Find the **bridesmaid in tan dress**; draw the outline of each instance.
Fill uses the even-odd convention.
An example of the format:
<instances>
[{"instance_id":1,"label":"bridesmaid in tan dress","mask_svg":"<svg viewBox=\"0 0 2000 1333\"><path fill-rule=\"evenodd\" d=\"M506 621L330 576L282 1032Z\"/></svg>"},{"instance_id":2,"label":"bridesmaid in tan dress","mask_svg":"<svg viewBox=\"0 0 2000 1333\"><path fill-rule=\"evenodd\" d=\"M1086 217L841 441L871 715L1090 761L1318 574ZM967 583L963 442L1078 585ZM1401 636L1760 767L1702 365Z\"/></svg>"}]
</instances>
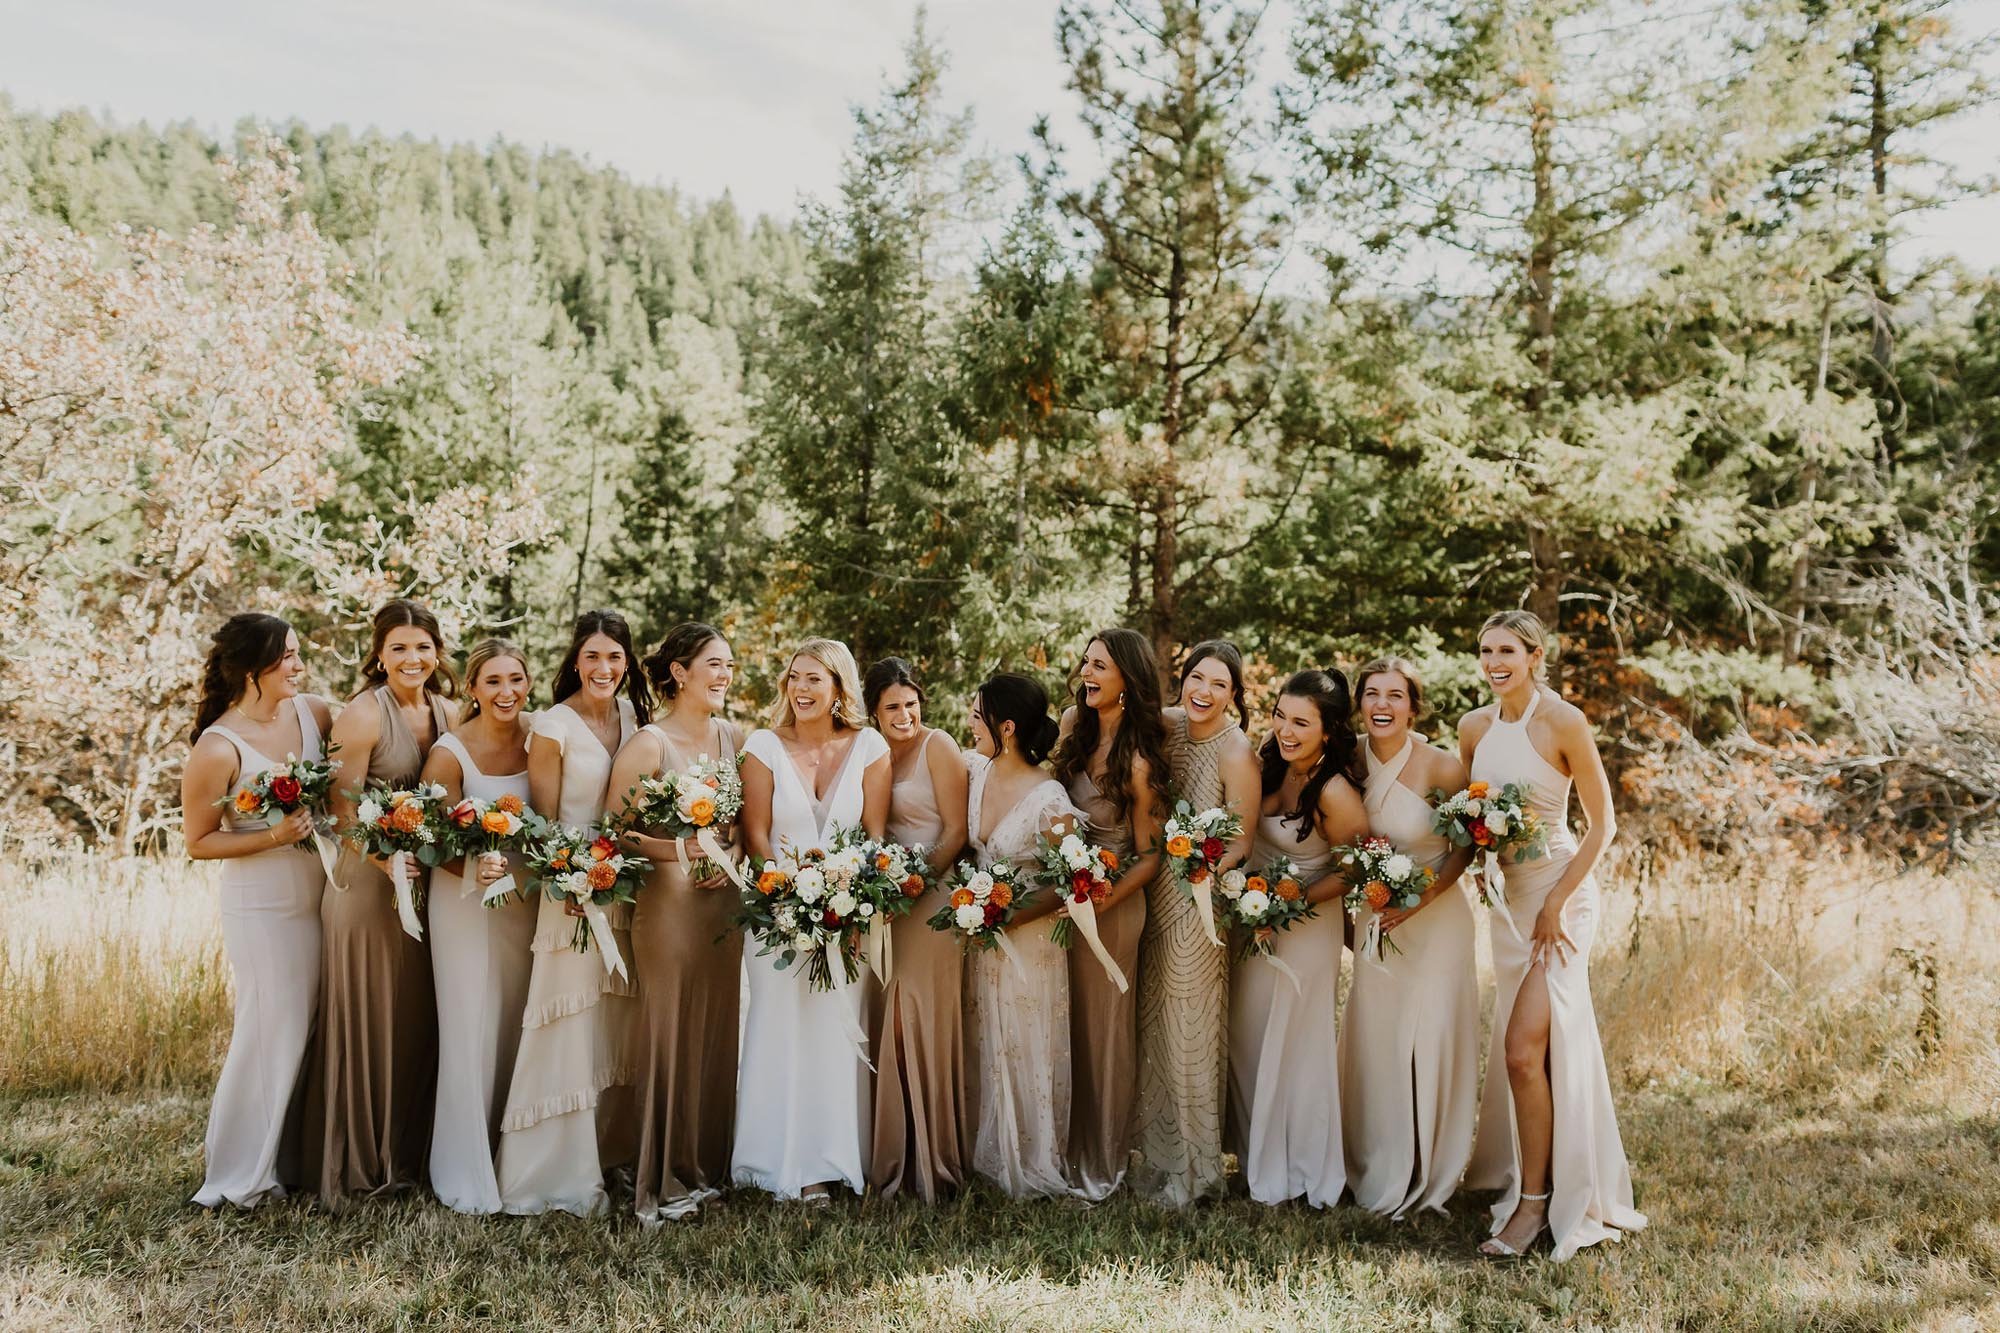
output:
<instances>
[{"instance_id":1,"label":"bridesmaid in tan dress","mask_svg":"<svg viewBox=\"0 0 2000 1333\"><path fill-rule=\"evenodd\" d=\"M323 948L319 1048L308 1093L306 1159L322 1201L336 1207L350 1194L372 1194L420 1186L426 1177L437 1060L435 1002L428 947L402 928L387 867L348 846L336 862L334 885L322 900ZM444 663L441 631L434 615L420 604L397 598L377 610L364 675L370 686L344 709L332 728L332 759L337 769L333 810L344 827L357 815L352 795L371 782L406 788L417 781L430 748L454 723L455 681Z\"/></svg>"},{"instance_id":2,"label":"bridesmaid in tan dress","mask_svg":"<svg viewBox=\"0 0 2000 1333\"><path fill-rule=\"evenodd\" d=\"M703 856L697 845L635 831L625 841L655 866L632 914L632 962L638 991L629 1058L638 1126L634 1211L645 1226L689 1218L726 1186L733 1142L742 936L731 924L737 901L732 881L719 868L695 881L688 867ZM710 624L688 623L673 628L642 666L663 709L660 719L639 729L619 751L611 774L606 809L617 812L642 780L703 761L733 758L741 748L741 731L722 716L736 664L728 641ZM717 836L727 842L734 830L721 829Z\"/></svg>"},{"instance_id":3,"label":"bridesmaid in tan dress","mask_svg":"<svg viewBox=\"0 0 2000 1333\"><path fill-rule=\"evenodd\" d=\"M1470 1159L1478 1084L1478 1013L1472 908L1460 878L1471 857L1434 830L1434 811L1424 792L1460 792L1468 780L1458 756L1426 742L1412 730L1422 711L1423 686L1412 664L1400 658L1383 658L1364 665L1358 677L1359 715L1364 727L1365 805L1371 832L1438 874L1418 907L1381 913L1382 929L1400 951L1358 958L1340 1031L1340 1078L1348 1181L1359 1206L1397 1218L1422 1207L1443 1212Z\"/></svg>"},{"instance_id":4,"label":"bridesmaid in tan dress","mask_svg":"<svg viewBox=\"0 0 2000 1333\"><path fill-rule=\"evenodd\" d=\"M309 842L315 830L309 813L299 810L274 824L221 808L221 803L290 756L318 761L331 716L327 701L298 692L305 673L297 636L281 618L256 612L232 616L214 634L181 792L186 846L191 859L220 861L220 915L236 999L228 1052L208 1113L205 1180L192 1201L209 1208L226 1202L248 1209L298 1184L298 1096L317 1000L321 947L320 903L325 884L323 865Z\"/></svg>"},{"instance_id":5,"label":"bridesmaid in tan dress","mask_svg":"<svg viewBox=\"0 0 2000 1333\"><path fill-rule=\"evenodd\" d=\"M892 923L890 978L884 987L874 1045L877 1073L868 1184L886 1198L906 1189L927 1203L958 1190L968 1180L971 1141L962 1008L964 961L958 939L925 924L949 896L944 876L966 846L968 777L965 762L954 740L922 722L924 695L909 663L894 657L873 664L864 681L864 705L889 744L893 778L887 828L889 838L906 846L921 846L939 882L906 916Z\"/></svg>"},{"instance_id":6,"label":"bridesmaid in tan dress","mask_svg":"<svg viewBox=\"0 0 2000 1333\"><path fill-rule=\"evenodd\" d=\"M1198 908L1165 867L1148 888L1147 922L1140 949L1143 965L1138 991L1139 1044L1135 1186L1143 1196L1169 1207L1183 1207L1220 1190L1223 1183L1222 1125L1227 1093L1229 957L1226 948L1211 942ZM1198 643L1186 656L1179 684L1180 706L1166 710L1173 794L1199 811L1226 806L1243 820L1243 830L1221 864L1234 867L1250 854L1261 796L1258 761L1241 725L1228 714L1232 701L1240 718L1247 718L1240 651L1224 640Z\"/></svg>"},{"instance_id":7,"label":"bridesmaid in tan dress","mask_svg":"<svg viewBox=\"0 0 2000 1333\"><path fill-rule=\"evenodd\" d=\"M1079 940L1070 951L1073 1102L1067 1160L1073 1186L1085 1201L1098 1202L1116 1190L1129 1170L1137 1079L1137 998L1143 981L1140 942L1146 922L1146 890L1160 870L1160 831L1169 807L1166 726L1161 707L1161 674L1149 640L1135 631L1114 627L1092 638L1076 673L1076 703L1064 712L1053 768L1085 820L1089 840L1120 855L1121 872L1097 918L1102 941L1130 984L1122 994L1089 948Z\"/></svg>"}]
</instances>

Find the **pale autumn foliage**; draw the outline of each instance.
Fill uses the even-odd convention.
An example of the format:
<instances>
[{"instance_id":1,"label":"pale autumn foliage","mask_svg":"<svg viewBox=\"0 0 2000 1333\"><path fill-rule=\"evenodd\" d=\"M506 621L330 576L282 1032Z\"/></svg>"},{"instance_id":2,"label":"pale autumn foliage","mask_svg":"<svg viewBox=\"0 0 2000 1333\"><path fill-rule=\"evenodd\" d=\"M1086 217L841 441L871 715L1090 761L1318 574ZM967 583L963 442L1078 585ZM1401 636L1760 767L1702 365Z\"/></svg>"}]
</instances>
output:
<instances>
[{"instance_id":1,"label":"pale autumn foliage","mask_svg":"<svg viewBox=\"0 0 2000 1333\"><path fill-rule=\"evenodd\" d=\"M182 237L123 229L109 245L8 212L0 214L0 645L0 801L14 826L80 825L129 843L168 811L208 632L229 612L252 608L352 621L359 605L422 581L433 599L460 608L536 526L529 507L489 528L487 491L474 486L345 534L329 533L314 512L333 492L349 419L367 390L395 382L423 349L398 327L364 327L348 294L349 277L337 249L293 203L298 173L282 146L267 140L218 166L237 203L233 226L195 228Z\"/></svg>"}]
</instances>

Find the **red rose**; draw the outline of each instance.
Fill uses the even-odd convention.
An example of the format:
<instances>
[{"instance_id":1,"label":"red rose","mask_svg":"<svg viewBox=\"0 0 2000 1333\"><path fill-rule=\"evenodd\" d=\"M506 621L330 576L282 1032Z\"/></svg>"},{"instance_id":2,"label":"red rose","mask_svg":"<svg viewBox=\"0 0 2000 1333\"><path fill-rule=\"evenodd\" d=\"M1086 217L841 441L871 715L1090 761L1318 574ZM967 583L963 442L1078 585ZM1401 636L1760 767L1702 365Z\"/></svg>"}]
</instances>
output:
<instances>
[{"instance_id":1,"label":"red rose","mask_svg":"<svg viewBox=\"0 0 2000 1333\"><path fill-rule=\"evenodd\" d=\"M1072 889L1078 893L1087 893L1092 883L1093 878L1088 870L1079 870L1073 872L1071 878Z\"/></svg>"},{"instance_id":2,"label":"red rose","mask_svg":"<svg viewBox=\"0 0 2000 1333\"><path fill-rule=\"evenodd\" d=\"M469 827L477 817L477 810L469 800L463 800L450 811L449 818L460 827Z\"/></svg>"},{"instance_id":3,"label":"red rose","mask_svg":"<svg viewBox=\"0 0 2000 1333\"><path fill-rule=\"evenodd\" d=\"M1218 863L1226 851L1226 845L1221 839L1214 837L1208 837L1201 845L1202 858L1211 865Z\"/></svg>"},{"instance_id":4,"label":"red rose","mask_svg":"<svg viewBox=\"0 0 2000 1333\"><path fill-rule=\"evenodd\" d=\"M986 927L993 927L999 925L1003 917L1004 909L997 904L989 902L984 909L984 918Z\"/></svg>"},{"instance_id":5,"label":"red rose","mask_svg":"<svg viewBox=\"0 0 2000 1333\"><path fill-rule=\"evenodd\" d=\"M616 853L616 843L608 837L599 836L591 843L590 852L593 858L601 861L610 859Z\"/></svg>"},{"instance_id":6,"label":"red rose","mask_svg":"<svg viewBox=\"0 0 2000 1333\"><path fill-rule=\"evenodd\" d=\"M824 913L822 919L823 924L829 927L837 927L840 923L838 915L829 907Z\"/></svg>"},{"instance_id":7,"label":"red rose","mask_svg":"<svg viewBox=\"0 0 2000 1333\"><path fill-rule=\"evenodd\" d=\"M271 797L281 805L289 808L298 801L302 793L302 785L296 778L284 773L273 778L270 787Z\"/></svg>"}]
</instances>

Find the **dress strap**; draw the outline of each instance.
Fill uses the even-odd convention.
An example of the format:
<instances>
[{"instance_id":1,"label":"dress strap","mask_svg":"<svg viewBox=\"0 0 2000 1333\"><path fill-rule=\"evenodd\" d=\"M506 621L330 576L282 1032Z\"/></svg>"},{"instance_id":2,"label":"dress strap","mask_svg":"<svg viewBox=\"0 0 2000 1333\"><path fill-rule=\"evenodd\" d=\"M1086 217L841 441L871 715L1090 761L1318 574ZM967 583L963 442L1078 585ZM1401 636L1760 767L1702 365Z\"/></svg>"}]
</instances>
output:
<instances>
[{"instance_id":1,"label":"dress strap","mask_svg":"<svg viewBox=\"0 0 2000 1333\"><path fill-rule=\"evenodd\" d=\"M1518 727L1523 726L1533 717L1538 707L1541 696L1542 687L1538 684L1521 716L1512 722L1507 722L1496 713L1496 724L1500 725Z\"/></svg>"},{"instance_id":2,"label":"dress strap","mask_svg":"<svg viewBox=\"0 0 2000 1333\"><path fill-rule=\"evenodd\" d=\"M482 777L486 776L473 760L468 749L454 733L447 731L440 735L435 744L436 748L443 748L453 754L465 772L478 775Z\"/></svg>"},{"instance_id":3,"label":"dress strap","mask_svg":"<svg viewBox=\"0 0 2000 1333\"><path fill-rule=\"evenodd\" d=\"M263 756L257 751L242 737L226 725L217 722L210 724L207 730L217 733L229 741L238 752L240 769L247 768L263 760Z\"/></svg>"},{"instance_id":4,"label":"dress strap","mask_svg":"<svg viewBox=\"0 0 2000 1333\"><path fill-rule=\"evenodd\" d=\"M1367 772L1363 806L1372 814L1378 813L1413 757L1417 740L1415 733L1411 732L1406 737L1404 745L1395 756L1386 761L1377 759L1371 746L1364 742Z\"/></svg>"},{"instance_id":5,"label":"dress strap","mask_svg":"<svg viewBox=\"0 0 2000 1333\"><path fill-rule=\"evenodd\" d=\"M304 695L294 695L293 702L301 732L302 750L306 752L301 756L309 760L319 761L324 759L324 739L320 734L317 722Z\"/></svg>"}]
</instances>

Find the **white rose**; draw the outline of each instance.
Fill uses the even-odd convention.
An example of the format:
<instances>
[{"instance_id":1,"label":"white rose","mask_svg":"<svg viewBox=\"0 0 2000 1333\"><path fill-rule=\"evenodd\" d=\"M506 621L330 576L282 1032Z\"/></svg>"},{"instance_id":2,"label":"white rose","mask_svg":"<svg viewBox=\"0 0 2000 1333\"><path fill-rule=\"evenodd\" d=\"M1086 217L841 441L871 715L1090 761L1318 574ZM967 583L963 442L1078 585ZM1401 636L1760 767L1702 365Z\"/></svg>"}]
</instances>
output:
<instances>
[{"instance_id":1,"label":"white rose","mask_svg":"<svg viewBox=\"0 0 2000 1333\"><path fill-rule=\"evenodd\" d=\"M1470 816L1477 817L1482 814L1484 807L1484 801L1478 798L1467 799L1464 805L1464 812Z\"/></svg>"},{"instance_id":2,"label":"white rose","mask_svg":"<svg viewBox=\"0 0 2000 1333\"><path fill-rule=\"evenodd\" d=\"M1247 891L1241 895L1237 902L1237 910L1244 919L1254 921L1260 919L1268 908L1270 900L1268 895L1261 891Z\"/></svg>"},{"instance_id":3,"label":"white rose","mask_svg":"<svg viewBox=\"0 0 2000 1333\"><path fill-rule=\"evenodd\" d=\"M1505 834L1508 830L1508 820L1504 812L1497 810L1487 812L1484 818L1485 827L1496 835Z\"/></svg>"},{"instance_id":4,"label":"white rose","mask_svg":"<svg viewBox=\"0 0 2000 1333\"><path fill-rule=\"evenodd\" d=\"M809 954L816 951L818 947L818 940L811 932L801 931L792 936L792 946L795 952L802 954Z\"/></svg>"},{"instance_id":5,"label":"white rose","mask_svg":"<svg viewBox=\"0 0 2000 1333\"><path fill-rule=\"evenodd\" d=\"M1384 868L1386 876L1394 880L1401 880L1407 877L1412 873L1414 866L1410 857L1404 854L1399 853L1389 858Z\"/></svg>"},{"instance_id":6,"label":"white rose","mask_svg":"<svg viewBox=\"0 0 2000 1333\"><path fill-rule=\"evenodd\" d=\"M588 882L587 872L576 871L566 876L563 882L564 891L580 902L589 899L593 892Z\"/></svg>"},{"instance_id":7,"label":"white rose","mask_svg":"<svg viewBox=\"0 0 2000 1333\"><path fill-rule=\"evenodd\" d=\"M875 909L873 903L863 902L859 905L858 912L862 918L868 918L874 915Z\"/></svg>"},{"instance_id":8,"label":"white rose","mask_svg":"<svg viewBox=\"0 0 2000 1333\"><path fill-rule=\"evenodd\" d=\"M825 877L818 868L808 867L799 871L794 880L794 892L802 902L811 903L817 902L825 893Z\"/></svg>"},{"instance_id":9,"label":"white rose","mask_svg":"<svg viewBox=\"0 0 2000 1333\"><path fill-rule=\"evenodd\" d=\"M1247 876L1241 869L1231 869L1220 877L1220 890L1225 897L1234 898L1242 894L1247 886Z\"/></svg>"},{"instance_id":10,"label":"white rose","mask_svg":"<svg viewBox=\"0 0 2000 1333\"><path fill-rule=\"evenodd\" d=\"M984 925L984 911L976 904L967 904L956 909L954 918L960 929L970 932L978 929Z\"/></svg>"},{"instance_id":11,"label":"white rose","mask_svg":"<svg viewBox=\"0 0 2000 1333\"><path fill-rule=\"evenodd\" d=\"M974 894L976 898L983 900L989 896L995 883L994 876L986 871L981 871L974 874L963 886Z\"/></svg>"},{"instance_id":12,"label":"white rose","mask_svg":"<svg viewBox=\"0 0 2000 1333\"><path fill-rule=\"evenodd\" d=\"M1089 868L1091 861L1087 845L1078 837L1072 834L1062 839L1058 849L1059 854L1071 870Z\"/></svg>"},{"instance_id":13,"label":"white rose","mask_svg":"<svg viewBox=\"0 0 2000 1333\"><path fill-rule=\"evenodd\" d=\"M843 889L832 894L828 901L828 906L842 919L853 915L858 905L858 901L852 893Z\"/></svg>"},{"instance_id":14,"label":"white rose","mask_svg":"<svg viewBox=\"0 0 2000 1333\"><path fill-rule=\"evenodd\" d=\"M383 813L383 809L378 800L371 798L363 800L360 804L357 812L359 820L365 824L374 824L380 819Z\"/></svg>"},{"instance_id":15,"label":"white rose","mask_svg":"<svg viewBox=\"0 0 2000 1333\"><path fill-rule=\"evenodd\" d=\"M782 907L774 915L774 924L778 930L788 933L792 932L796 926L796 915L790 907Z\"/></svg>"}]
</instances>

